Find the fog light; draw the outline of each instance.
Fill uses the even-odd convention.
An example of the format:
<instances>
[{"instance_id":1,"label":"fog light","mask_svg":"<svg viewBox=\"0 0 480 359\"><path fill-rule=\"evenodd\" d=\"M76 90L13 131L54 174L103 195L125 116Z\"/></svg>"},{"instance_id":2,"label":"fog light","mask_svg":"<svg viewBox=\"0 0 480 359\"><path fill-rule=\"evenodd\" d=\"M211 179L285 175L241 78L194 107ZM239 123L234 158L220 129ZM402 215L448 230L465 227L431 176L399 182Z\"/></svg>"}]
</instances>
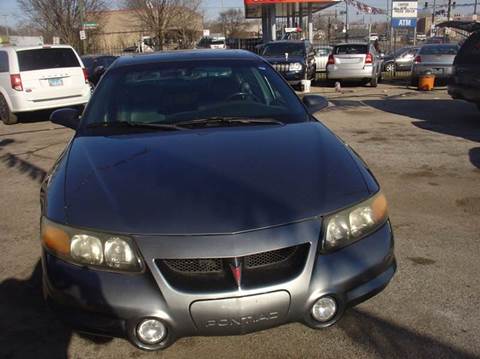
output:
<instances>
[{"instance_id":1,"label":"fog light","mask_svg":"<svg viewBox=\"0 0 480 359\"><path fill-rule=\"evenodd\" d=\"M151 319L146 319L141 322L137 327L137 335L140 340L146 344L156 344L160 342L165 338L167 330L164 324L158 320L149 318Z\"/></svg>"},{"instance_id":2,"label":"fog light","mask_svg":"<svg viewBox=\"0 0 480 359\"><path fill-rule=\"evenodd\" d=\"M312 308L311 312L314 319L320 322L326 322L333 318L337 311L337 307L336 302L333 298L329 297L322 297L316 301Z\"/></svg>"}]
</instances>

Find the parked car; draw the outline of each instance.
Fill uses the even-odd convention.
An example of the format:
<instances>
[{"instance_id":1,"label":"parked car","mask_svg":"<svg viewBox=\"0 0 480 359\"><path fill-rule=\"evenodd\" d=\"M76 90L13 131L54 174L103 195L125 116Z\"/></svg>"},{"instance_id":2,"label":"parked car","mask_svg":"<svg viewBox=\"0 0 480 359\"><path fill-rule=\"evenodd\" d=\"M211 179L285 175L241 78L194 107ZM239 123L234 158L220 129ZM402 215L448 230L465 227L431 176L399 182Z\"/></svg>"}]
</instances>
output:
<instances>
[{"instance_id":1,"label":"parked car","mask_svg":"<svg viewBox=\"0 0 480 359\"><path fill-rule=\"evenodd\" d=\"M332 83L338 80L360 80L366 83L370 83L373 88L377 86L380 79L381 79L382 63L381 55L377 52L372 44L364 43L343 43L335 46L327 62L327 79Z\"/></svg>"},{"instance_id":2,"label":"parked car","mask_svg":"<svg viewBox=\"0 0 480 359\"><path fill-rule=\"evenodd\" d=\"M226 49L226 41L225 37L214 37L206 36L201 39L198 43L196 47L198 49Z\"/></svg>"},{"instance_id":3,"label":"parked car","mask_svg":"<svg viewBox=\"0 0 480 359\"><path fill-rule=\"evenodd\" d=\"M430 72L435 75L436 79L442 80L446 80L452 75L454 59L459 49L458 44L428 44L422 46L417 53L412 68L411 81L412 85L417 85L419 76L427 72Z\"/></svg>"},{"instance_id":4,"label":"parked car","mask_svg":"<svg viewBox=\"0 0 480 359\"><path fill-rule=\"evenodd\" d=\"M417 41L426 41L427 39L427 38L426 34L422 33L417 33L416 37Z\"/></svg>"},{"instance_id":5,"label":"parked car","mask_svg":"<svg viewBox=\"0 0 480 359\"><path fill-rule=\"evenodd\" d=\"M313 48L309 41L299 40L283 40L279 41L276 41L265 44L262 49L262 57L268 61L292 86L301 85L301 80L307 79L311 80L315 78L316 70L315 60Z\"/></svg>"},{"instance_id":6,"label":"parked car","mask_svg":"<svg viewBox=\"0 0 480 359\"><path fill-rule=\"evenodd\" d=\"M136 346L148 350L164 349L184 336L231 335L266 329L290 322L300 322L312 328L324 328L338 321L348 307L358 304L383 290L394 275L396 264L393 249L393 237L385 199L376 180L358 155L312 115L329 104L319 95L305 95L301 101L280 75L259 56L247 51L206 50L200 51L165 52L137 57L120 57L104 75L78 123L79 112L69 109L58 110L51 115L52 122L76 129L75 134L41 186L41 228L43 281L44 295L51 308L68 323L89 333L126 338Z\"/></svg>"},{"instance_id":7,"label":"parked car","mask_svg":"<svg viewBox=\"0 0 480 359\"><path fill-rule=\"evenodd\" d=\"M369 37L369 41L373 42L379 40L379 35L376 33L370 33Z\"/></svg>"},{"instance_id":8,"label":"parked car","mask_svg":"<svg viewBox=\"0 0 480 359\"><path fill-rule=\"evenodd\" d=\"M103 74L119 56L105 55L86 55L81 57L82 61L85 66L87 70L88 76L89 81L93 87L96 86L98 82Z\"/></svg>"},{"instance_id":9,"label":"parked car","mask_svg":"<svg viewBox=\"0 0 480 359\"><path fill-rule=\"evenodd\" d=\"M328 59L328 58L332 51L333 47L331 46L319 46L314 48L314 53L316 72L326 72L326 66Z\"/></svg>"},{"instance_id":10,"label":"parked car","mask_svg":"<svg viewBox=\"0 0 480 359\"><path fill-rule=\"evenodd\" d=\"M90 99L90 88L85 68L80 58L72 47L61 45L53 46L40 46L20 47L8 46L0 48L0 119L6 124L13 124L17 122L17 114L23 112L49 109L67 106L84 105Z\"/></svg>"},{"instance_id":11,"label":"parked car","mask_svg":"<svg viewBox=\"0 0 480 359\"><path fill-rule=\"evenodd\" d=\"M447 39L443 36L432 36L426 40L426 44L443 44L448 43Z\"/></svg>"},{"instance_id":12,"label":"parked car","mask_svg":"<svg viewBox=\"0 0 480 359\"><path fill-rule=\"evenodd\" d=\"M418 47L404 47L391 54L384 56L383 61L383 71L388 72L393 72L394 70L399 71L410 71L412 67L415 56L418 50Z\"/></svg>"},{"instance_id":13,"label":"parked car","mask_svg":"<svg viewBox=\"0 0 480 359\"><path fill-rule=\"evenodd\" d=\"M476 104L480 110L480 23L476 22L457 22L447 25L462 30L472 32L465 42L464 42L455 58L453 65L453 76L448 86L448 93L455 99L462 99Z\"/></svg>"}]
</instances>

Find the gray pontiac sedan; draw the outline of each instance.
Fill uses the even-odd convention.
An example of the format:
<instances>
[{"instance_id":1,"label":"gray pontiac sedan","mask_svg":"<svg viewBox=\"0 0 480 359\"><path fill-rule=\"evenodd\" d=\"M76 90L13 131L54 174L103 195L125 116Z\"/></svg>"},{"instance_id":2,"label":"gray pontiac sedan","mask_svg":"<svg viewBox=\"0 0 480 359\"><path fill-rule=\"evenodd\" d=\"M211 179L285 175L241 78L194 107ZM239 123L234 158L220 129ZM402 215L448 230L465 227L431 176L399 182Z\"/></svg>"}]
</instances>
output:
<instances>
[{"instance_id":1,"label":"gray pontiac sedan","mask_svg":"<svg viewBox=\"0 0 480 359\"><path fill-rule=\"evenodd\" d=\"M417 53L413 63L411 79L412 85L416 85L420 76L426 72L430 72L435 75L436 78L441 79L446 79L452 76L453 70L453 64L455 57L460 47L456 44L428 44L422 46Z\"/></svg>"},{"instance_id":2,"label":"gray pontiac sedan","mask_svg":"<svg viewBox=\"0 0 480 359\"><path fill-rule=\"evenodd\" d=\"M91 334L126 338L137 347L147 350L164 349L184 336L227 335L243 334L298 321L312 328L324 328L337 322L348 308L368 299L386 288L396 270L392 232L385 197L371 171L358 155L311 115L328 105L323 97L308 94L300 100L286 82L265 60L249 52L225 50L198 50L192 51L121 57L106 72L82 115L73 109L59 109L50 116L53 122L75 129L75 134L47 177L41 188L41 233L44 294L47 302L58 315L77 330Z\"/></svg>"}]
</instances>

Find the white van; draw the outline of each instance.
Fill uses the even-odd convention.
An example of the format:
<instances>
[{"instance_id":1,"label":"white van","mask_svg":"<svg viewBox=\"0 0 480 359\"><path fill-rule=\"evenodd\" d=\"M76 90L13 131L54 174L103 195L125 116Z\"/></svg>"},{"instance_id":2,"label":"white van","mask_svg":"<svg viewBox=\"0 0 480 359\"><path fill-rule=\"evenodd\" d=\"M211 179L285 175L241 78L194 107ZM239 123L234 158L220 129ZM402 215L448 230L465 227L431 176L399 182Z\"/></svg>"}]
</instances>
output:
<instances>
[{"instance_id":1,"label":"white van","mask_svg":"<svg viewBox=\"0 0 480 359\"><path fill-rule=\"evenodd\" d=\"M79 56L71 46L59 45L45 46L19 47L9 46L0 48L0 119L6 124L13 124L17 122L16 113L87 104L91 91L88 81L88 75Z\"/></svg>"}]
</instances>

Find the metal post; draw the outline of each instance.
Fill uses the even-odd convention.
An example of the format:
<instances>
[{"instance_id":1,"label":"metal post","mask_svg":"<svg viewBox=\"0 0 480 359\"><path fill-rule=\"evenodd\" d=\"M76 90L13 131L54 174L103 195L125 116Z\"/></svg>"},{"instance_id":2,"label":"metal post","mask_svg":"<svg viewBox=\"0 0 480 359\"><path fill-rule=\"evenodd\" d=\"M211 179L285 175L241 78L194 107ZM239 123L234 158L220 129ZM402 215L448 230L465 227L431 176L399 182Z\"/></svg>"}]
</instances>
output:
<instances>
[{"instance_id":1,"label":"metal post","mask_svg":"<svg viewBox=\"0 0 480 359\"><path fill-rule=\"evenodd\" d=\"M447 20L450 21L451 19L451 0L448 0L448 5L447 16Z\"/></svg>"},{"instance_id":2,"label":"metal post","mask_svg":"<svg viewBox=\"0 0 480 359\"><path fill-rule=\"evenodd\" d=\"M305 30L303 26L303 10L302 3L298 3L299 9L299 26L302 30L303 33Z\"/></svg>"},{"instance_id":3,"label":"metal post","mask_svg":"<svg viewBox=\"0 0 480 359\"><path fill-rule=\"evenodd\" d=\"M432 29L434 29L433 33L432 35L432 30L431 31L431 36L435 35L436 31L435 25L436 9L436 0L434 0L433 3L432 20L431 29Z\"/></svg>"},{"instance_id":4,"label":"metal post","mask_svg":"<svg viewBox=\"0 0 480 359\"><path fill-rule=\"evenodd\" d=\"M313 42L313 31L312 12L312 4L309 2L307 6L307 13L308 31L308 38L310 42Z\"/></svg>"},{"instance_id":5,"label":"metal post","mask_svg":"<svg viewBox=\"0 0 480 359\"><path fill-rule=\"evenodd\" d=\"M477 15L477 8L478 0L475 0L474 7L474 15Z\"/></svg>"},{"instance_id":6,"label":"metal post","mask_svg":"<svg viewBox=\"0 0 480 359\"><path fill-rule=\"evenodd\" d=\"M348 40L348 34L349 26L348 9L348 5L347 0L345 0L345 7L346 5L345 14L345 41L347 44Z\"/></svg>"}]
</instances>

